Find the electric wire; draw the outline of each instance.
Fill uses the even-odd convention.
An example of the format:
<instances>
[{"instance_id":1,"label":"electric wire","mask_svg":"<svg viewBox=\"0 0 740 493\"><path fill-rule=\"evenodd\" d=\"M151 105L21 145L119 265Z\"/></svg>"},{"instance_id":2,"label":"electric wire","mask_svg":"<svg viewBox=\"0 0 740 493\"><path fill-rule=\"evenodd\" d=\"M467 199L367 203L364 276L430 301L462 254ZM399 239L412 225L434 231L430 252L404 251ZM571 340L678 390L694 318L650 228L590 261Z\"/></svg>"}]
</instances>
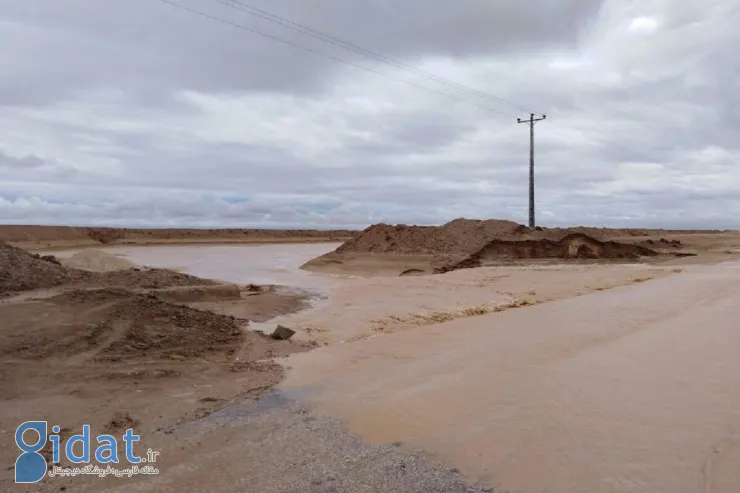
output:
<instances>
[{"instance_id":1,"label":"electric wire","mask_svg":"<svg viewBox=\"0 0 740 493\"><path fill-rule=\"evenodd\" d=\"M463 103L474 106L485 111L502 114L512 118L516 118L513 114L500 110L477 104L466 99L427 87L401 78L395 77L336 56L305 46L299 44L259 30L221 18L217 16L183 5L172 0L158 0L164 3L179 9L243 30L256 34L261 36L299 49L344 64L393 80L409 85L418 89L424 90Z\"/></svg>"}]
</instances>

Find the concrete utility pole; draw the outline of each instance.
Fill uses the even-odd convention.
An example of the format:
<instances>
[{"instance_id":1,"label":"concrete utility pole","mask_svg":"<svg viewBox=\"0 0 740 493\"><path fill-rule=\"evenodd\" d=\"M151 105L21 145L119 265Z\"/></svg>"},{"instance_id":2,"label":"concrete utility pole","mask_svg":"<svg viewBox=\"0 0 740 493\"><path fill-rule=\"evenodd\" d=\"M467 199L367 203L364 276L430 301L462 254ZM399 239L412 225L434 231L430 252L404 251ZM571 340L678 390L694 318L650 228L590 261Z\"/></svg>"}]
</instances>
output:
<instances>
[{"instance_id":1,"label":"concrete utility pole","mask_svg":"<svg viewBox=\"0 0 740 493\"><path fill-rule=\"evenodd\" d=\"M534 181L534 129L535 123L546 119L546 115L544 115L540 118L536 118L533 112L529 119L523 120L519 118L517 120L518 123L527 123L530 128L530 157L529 180L529 228L535 228L535 204Z\"/></svg>"}]
</instances>

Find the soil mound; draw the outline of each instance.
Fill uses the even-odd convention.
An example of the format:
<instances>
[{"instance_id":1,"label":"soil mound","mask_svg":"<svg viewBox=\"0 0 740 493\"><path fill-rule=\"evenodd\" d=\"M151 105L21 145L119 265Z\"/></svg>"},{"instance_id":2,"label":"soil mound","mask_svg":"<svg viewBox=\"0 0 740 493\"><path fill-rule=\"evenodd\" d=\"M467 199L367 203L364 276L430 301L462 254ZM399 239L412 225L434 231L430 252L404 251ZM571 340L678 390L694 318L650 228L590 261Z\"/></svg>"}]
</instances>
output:
<instances>
[{"instance_id":1,"label":"soil mound","mask_svg":"<svg viewBox=\"0 0 740 493\"><path fill-rule=\"evenodd\" d=\"M14 247L0 240L0 297L16 292L26 290L55 287L69 281L70 277L69 271L58 263L53 257L41 257L37 255L33 255L19 248Z\"/></svg>"},{"instance_id":2,"label":"soil mound","mask_svg":"<svg viewBox=\"0 0 740 493\"><path fill-rule=\"evenodd\" d=\"M18 335L14 345L12 340L6 340L2 347L6 352L22 358L33 359L87 354L89 359L97 361L115 361L135 358L184 360L203 356L214 353L229 353L242 344L245 335L239 326L246 321L161 301L152 296L114 289L96 290L73 290L54 297L48 301L61 313L77 314L65 323L48 324Z\"/></svg>"},{"instance_id":3,"label":"soil mound","mask_svg":"<svg viewBox=\"0 0 740 493\"><path fill-rule=\"evenodd\" d=\"M441 226L416 226L379 224L369 227L353 239L340 246L334 253L385 253L407 255L429 255L454 257L458 258L479 255L484 251L491 255L519 258L577 258L570 245L578 243L576 249L585 243L582 255L587 255L591 258L606 258L612 256L629 255L640 250L646 253L634 255L649 255L650 248L636 248L631 244L617 243L609 239L647 234L649 230L640 230L582 227L560 228L530 228L507 220L473 220L460 218Z\"/></svg>"},{"instance_id":4,"label":"soil mound","mask_svg":"<svg viewBox=\"0 0 740 493\"><path fill-rule=\"evenodd\" d=\"M656 256L660 253L643 246L609 241L603 242L587 235L579 233L573 233L555 242L547 239L514 241L508 240L492 240L477 252L460 262L438 269L438 272L447 272L455 269L478 267L493 262L505 260L560 259L597 260L636 260L644 256Z\"/></svg>"},{"instance_id":5,"label":"soil mound","mask_svg":"<svg viewBox=\"0 0 740 493\"><path fill-rule=\"evenodd\" d=\"M107 272L123 270L134 268L135 264L117 256L98 250L83 250L61 261L67 267L88 271L99 272Z\"/></svg>"},{"instance_id":6,"label":"soil mound","mask_svg":"<svg viewBox=\"0 0 740 493\"><path fill-rule=\"evenodd\" d=\"M125 270L115 270L108 272L91 272L63 266L54 257L34 255L24 250L0 241L0 296L6 296L23 291L58 287L65 285L84 287L135 289L157 289L187 286L211 286L222 284L217 281L201 278L165 269L144 269L132 268Z\"/></svg>"},{"instance_id":7,"label":"soil mound","mask_svg":"<svg viewBox=\"0 0 740 493\"><path fill-rule=\"evenodd\" d=\"M505 236L520 234L522 226L512 221L498 220L484 220L456 219L442 226L416 226L379 224L371 226L354 238L341 245L335 252L418 254L438 254L450 252L462 252L473 254L491 240Z\"/></svg>"}]
</instances>

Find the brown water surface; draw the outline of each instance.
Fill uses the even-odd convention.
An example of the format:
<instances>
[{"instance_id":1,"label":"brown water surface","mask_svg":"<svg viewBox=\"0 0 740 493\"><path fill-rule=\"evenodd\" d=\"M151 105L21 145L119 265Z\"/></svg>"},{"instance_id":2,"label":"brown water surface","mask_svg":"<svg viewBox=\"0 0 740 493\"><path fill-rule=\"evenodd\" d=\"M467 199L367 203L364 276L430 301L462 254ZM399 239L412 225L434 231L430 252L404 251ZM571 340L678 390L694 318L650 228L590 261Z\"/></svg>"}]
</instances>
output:
<instances>
[{"instance_id":1,"label":"brown water surface","mask_svg":"<svg viewBox=\"0 0 740 493\"><path fill-rule=\"evenodd\" d=\"M299 270L301 265L311 259L335 249L341 243L307 243L302 244L226 245L179 245L145 246L115 246L99 248L107 253L119 256L137 264L150 267L176 269L192 275L238 283L277 284L309 289L326 287L329 283L330 277ZM68 257L79 251L73 249L57 252L49 252L60 257Z\"/></svg>"},{"instance_id":2,"label":"brown water surface","mask_svg":"<svg viewBox=\"0 0 740 493\"><path fill-rule=\"evenodd\" d=\"M352 429L375 442L398 441L436 453L473 478L482 479L509 492L595 493L740 492L740 263L692 269L678 275L572 298L333 346L290 358L286 363L291 368L284 389L312 389L311 402L321 410L343 417Z\"/></svg>"}]
</instances>

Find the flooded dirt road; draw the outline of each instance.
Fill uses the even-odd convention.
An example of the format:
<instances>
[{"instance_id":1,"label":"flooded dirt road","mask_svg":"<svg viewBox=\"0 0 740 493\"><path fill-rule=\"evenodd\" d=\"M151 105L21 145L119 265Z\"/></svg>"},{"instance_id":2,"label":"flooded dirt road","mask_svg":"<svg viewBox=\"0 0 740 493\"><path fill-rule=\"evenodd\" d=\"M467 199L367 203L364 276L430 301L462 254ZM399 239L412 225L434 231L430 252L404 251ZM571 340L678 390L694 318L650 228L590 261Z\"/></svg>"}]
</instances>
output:
<instances>
[{"instance_id":1,"label":"flooded dirt road","mask_svg":"<svg viewBox=\"0 0 740 493\"><path fill-rule=\"evenodd\" d=\"M298 337L306 337L330 344L350 342L404 330L414 330L449 320L474 316L522 305L534 304L581 295L593 291L642 282L649 279L674 274L675 269L633 265L561 265L543 266L507 266L459 270L442 275L401 277L395 276L334 279L329 299L316 305L314 309L278 317L274 322L287 325L299 331Z\"/></svg>"},{"instance_id":2,"label":"flooded dirt road","mask_svg":"<svg viewBox=\"0 0 740 493\"><path fill-rule=\"evenodd\" d=\"M740 483L740 263L693 268L681 274L578 297L376 337L349 344L340 344L289 358L285 363L290 369L284 389L309 393L306 399L319 410L345 419L351 430L378 444L400 441L409 446L432 452L470 476L511 492L593 493L660 492L737 493Z\"/></svg>"},{"instance_id":3,"label":"flooded dirt road","mask_svg":"<svg viewBox=\"0 0 740 493\"><path fill-rule=\"evenodd\" d=\"M329 346L283 360L290 371L281 388L285 395L332 419L337 416L369 442L379 444L404 443L404 451L432 452L445 466L459 468L472 484L480 482L513 493L625 493L737 493L740 489L740 357L740 264L677 268L633 265L562 265L468 269L438 276L353 278L311 274L298 269L304 261L336 246L327 244L304 245L111 247L104 250L145 266L178 268L188 273L242 283L276 283L321 292L328 297L312 309L274 319L299 331L295 338L312 338ZM180 453L163 438L157 439L171 462L156 482L140 483L142 490L198 491L218 484L219 491L245 491L244 483L256 484L274 477L262 464L282 461L288 454L274 443L289 443L291 456L312 470L319 466L332 478L340 468L335 457L322 457L313 445L298 445L296 440L251 442L252 429L229 421L230 445L205 433L200 450ZM343 450L332 441L343 435L330 431L317 442L302 431L306 443L326 443L326 450ZM283 410L268 410L265 419L278 432L284 424ZM383 479L369 471L348 481L356 485ZM481 315L479 308L512 304L506 311ZM288 491L325 491L317 485ZM243 457L228 466L226 457ZM293 476L304 477L300 467Z\"/></svg>"}]
</instances>

